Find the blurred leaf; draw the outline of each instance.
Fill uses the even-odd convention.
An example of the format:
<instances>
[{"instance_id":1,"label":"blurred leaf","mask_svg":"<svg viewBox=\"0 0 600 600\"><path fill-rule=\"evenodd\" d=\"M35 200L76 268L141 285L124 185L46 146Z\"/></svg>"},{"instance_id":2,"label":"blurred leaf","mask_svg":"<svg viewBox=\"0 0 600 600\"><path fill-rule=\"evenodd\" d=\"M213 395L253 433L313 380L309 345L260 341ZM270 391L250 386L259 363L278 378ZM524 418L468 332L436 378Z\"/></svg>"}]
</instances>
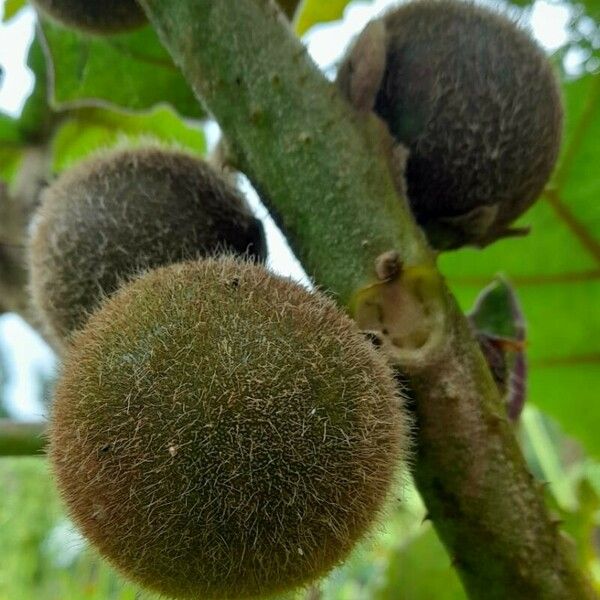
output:
<instances>
[{"instance_id":1,"label":"blurred leaf","mask_svg":"<svg viewBox=\"0 0 600 600\"><path fill-rule=\"evenodd\" d=\"M571 484L577 499L577 505L575 509L566 509L558 505L553 506L561 520L561 529L572 538L576 546L578 563L596 579L596 589L600 592L600 579L597 575L600 566L595 537L599 531L600 519L600 496L594 484L583 469Z\"/></svg>"},{"instance_id":2,"label":"blurred leaf","mask_svg":"<svg viewBox=\"0 0 600 600\"><path fill-rule=\"evenodd\" d=\"M305 0L296 23L296 31L298 35L302 35L314 25L319 23L338 20L342 18L345 7L349 4L351 0L332 0L325 2L321 0Z\"/></svg>"},{"instance_id":3,"label":"blurred leaf","mask_svg":"<svg viewBox=\"0 0 600 600\"><path fill-rule=\"evenodd\" d=\"M182 75L160 43L154 30L148 26L130 33L105 36L93 36L66 29L44 18L41 22L46 47L53 64L53 96L51 100L57 109L91 106L108 105L135 110L148 109L159 103L168 102L181 114L190 117L201 117L204 113L198 101Z\"/></svg>"},{"instance_id":4,"label":"blurred leaf","mask_svg":"<svg viewBox=\"0 0 600 600\"><path fill-rule=\"evenodd\" d=\"M490 336L508 340L523 341L524 333L523 316L517 300L515 292L510 284L502 278L498 278L495 282L486 287L479 295L473 309L468 316L470 320L479 332L484 332Z\"/></svg>"},{"instance_id":5,"label":"blurred leaf","mask_svg":"<svg viewBox=\"0 0 600 600\"><path fill-rule=\"evenodd\" d=\"M56 509L56 501L40 503L41 496L48 497L51 485L47 475L46 465L39 459L26 458L19 461L15 459L4 459L0 460L0 522L0 554L2 558L2 569L0 569L0 598L23 598L28 597L27 593L20 595L40 575L41 543L52 522Z\"/></svg>"},{"instance_id":6,"label":"blurred leaf","mask_svg":"<svg viewBox=\"0 0 600 600\"><path fill-rule=\"evenodd\" d=\"M529 336L527 348L530 368L528 398L560 422L566 433L578 438L592 455L600 458L600 437L596 434L600 421L600 403L597 398L600 387L600 217L598 166L600 162L600 76L590 76L563 85L566 108L566 121L562 155L551 187L518 224L532 226L532 233L524 238L503 240L484 250L467 249L441 255L440 266L464 309L470 306L479 290L498 273L504 273L517 290L528 325Z\"/></svg>"},{"instance_id":7,"label":"blurred leaf","mask_svg":"<svg viewBox=\"0 0 600 600\"><path fill-rule=\"evenodd\" d=\"M35 79L33 91L25 103L21 116L17 120L6 115L0 114L0 181L10 184L18 169L25 149L27 145L44 137L50 128L53 117L47 103L47 89L45 59L37 34L33 41L29 51L27 64L33 72Z\"/></svg>"},{"instance_id":8,"label":"blurred leaf","mask_svg":"<svg viewBox=\"0 0 600 600\"><path fill-rule=\"evenodd\" d=\"M581 4L583 5L585 9L587 14L593 18L597 23L600 19L600 0L581 0Z\"/></svg>"},{"instance_id":9,"label":"blurred leaf","mask_svg":"<svg viewBox=\"0 0 600 600\"><path fill-rule=\"evenodd\" d=\"M146 114L132 114L97 108L83 109L73 112L74 116L59 127L53 140L53 170L58 173L97 149L113 146L125 138L136 139L147 137L182 146L202 155L206 150L204 133L199 127L184 123L169 107L161 106Z\"/></svg>"},{"instance_id":10,"label":"blurred leaf","mask_svg":"<svg viewBox=\"0 0 600 600\"><path fill-rule=\"evenodd\" d=\"M600 558L596 547L600 521L600 464L590 459L585 459L581 446L566 436L556 421L529 405L524 411L520 431L520 440L529 468L538 481L544 482L544 494L552 514L564 535L568 534L574 543L573 550L577 552L577 563L588 572L600 592Z\"/></svg>"},{"instance_id":11,"label":"blurred leaf","mask_svg":"<svg viewBox=\"0 0 600 600\"><path fill-rule=\"evenodd\" d=\"M150 600L158 596L140 590L137 586L127 583L82 542L81 538L66 519L50 475L47 461L41 458L1 458L0 463L0 553L2 560L0 571L0 600L135 600Z\"/></svg>"},{"instance_id":12,"label":"blurred leaf","mask_svg":"<svg viewBox=\"0 0 600 600\"><path fill-rule=\"evenodd\" d=\"M3 22L6 22L15 16L22 9L27 5L27 0L5 0L4 5L4 11L2 19Z\"/></svg>"},{"instance_id":13,"label":"blurred leaf","mask_svg":"<svg viewBox=\"0 0 600 600\"><path fill-rule=\"evenodd\" d=\"M552 505L568 511L577 510L577 500L574 487L567 475L567 468L562 455L567 442L573 445L572 438L566 437L557 422L538 409L530 405L526 407L521 418L520 441L529 469L539 482L543 482L545 495Z\"/></svg>"},{"instance_id":14,"label":"blurred leaf","mask_svg":"<svg viewBox=\"0 0 600 600\"><path fill-rule=\"evenodd\" d=\"M21 133L18 119L15 119L7 115L0 112L0 143L4 144L9 143L21 143Z\"/></svg>"},{"instance_id":15,"label":"blurred leaf","mask_svg":"<svg viewBox=\"0 0 600 600\"><path fill-rule=\"evenodd\" d=\"M509 418L514 421L518 419L525 403L527 371L525 351L526 331L524 316L513 287L502 278L498 279L485 288L477 298L474 308L468 315L469 321L475 330L478 341L496 382L503 396Z\"/></svg>"},{"instance_id":16,"label":"blurred leaf","mask_svg":"<svg viewBox=\"0 0 600 600\"><path fill-rule=\"evenodd\" d=\"M467 600L465 592L445 550L431 526L425 525L422 533L409 542L402 545L392 552L389 561L389 565L383 576L383 583L374 596L375 600L396 600L400 598L404 600Z\"/></svg>"},{"instance_id":17,"label":"blurred leaf","mask_svg":"<svg viewBox=\"0 0 600 600\"><path fill-rule=\"evenodd\" d=\"M0 144L0 181L9 184L16 173L21 161L23 154L23 146L19 144Z\"/></svg>"},{"instance_id":18,"label":"blurred leaf","mask_svg":"<svg viewBox=\"0 0 600 600\"><path fill-rule=\"evenodd\" d=\"M43 138L48 132L52 124L53 116L48 103L48 89L46 59L40 39L40 32L37 31L30 47L27 59L27 64L35 78L34 88L24 105L19 121L20 126L23 136L29 140L37 140Z\"/></svg>"}]
</instances>

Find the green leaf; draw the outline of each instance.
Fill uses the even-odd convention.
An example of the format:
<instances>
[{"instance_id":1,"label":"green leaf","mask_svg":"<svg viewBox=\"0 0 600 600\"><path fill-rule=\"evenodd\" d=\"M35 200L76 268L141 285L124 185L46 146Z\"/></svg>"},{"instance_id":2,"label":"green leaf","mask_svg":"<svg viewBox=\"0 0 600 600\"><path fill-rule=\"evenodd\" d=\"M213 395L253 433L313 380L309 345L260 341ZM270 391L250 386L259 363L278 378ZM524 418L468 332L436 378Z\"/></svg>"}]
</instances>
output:
<instances>
[{"instance_id":1,"label":"green leaf","mask_svg":"<svg viewBox=\"0 0 600 600\"><path fill-rule=\"evenodd\" d=\"M116 145L124 139L135 140L149 138L184 147L202 155L206 149L204 133L200 127L184 123L169 107L163 106L145 114L131 114L98 108L84 109L74 112L74 116L59 128L53 140L53 167L55 172L60 172L87 155L98 149Z\"/></svg>"},{"instance_id":2,"label":"green leaf","mask_svg":"<svg viewBox=\"0 0 600 600\"><path fill-rule=\"evenodd\" d=\"M0 141L1 145L19 143L22 141L20 128L18 119L15 119L5 114L0 112Z\"/></svg>"},{"instance_id":3,"label":"green leaf","mask_svg":"<svg viewBox=\"0 0 600 600\"><path fill-rule=\"evenodd\" d=\"M582 466L574 481L570 482L576 497L576 509L566 509L558 505L553 507L558 513L562 522L561 528L574 540L577 553L578 562L592 577L596 585L596 590L600 592L600 558L596 549L595 535L600 524L600 494L595 481L593 471L598 470L599 465L590 462Z\"/></svg>"},{"instance_id":4,"label":"green leaf","mask_svg":"<svg viewBox=\"0 0 600 600\"><path fill-rule=\"evenodd\" d=\"M532 225L532 232L528 237L503 240L484 250L467 249L442 255L440 266L465 310L469 307L482 286L487 284L498 273L503 273L516 288L528 326L528 352L530 371L528 399L560 422L565 432L578 438L595 457L600 457L600 437L591 423L600 423L600 403L597 398L600 384L600 213L598 209L600 149L600 76L588 76L563 85L566 108L566 124L562 155L551 186L531 210L521 219L519 225Z\"/></svg>"},{"instance_id":5,"label":"green leaf","mask_svg":"<svg viewBox=\"0 0 600 600\"><path fill-rule=\"evenodd\" d=\"M78 107L106 105L134 110L145 110L159 103L168 102L182 115L197 118L203 116L203 110L178 68L174 64L152 28L148 26L130 33L105 36L93 36L67 29L46 19L42 19L42 29L48 54L52 62L53 94L51 101L55 108L59 110Z\"/></svg>"},{"instance_id":6,"label":"green leaf","mask_svg":"<svg viewBox=\"0 0 600 600\"><path fill-rule=\"evenodd\" d=\"M52 116L47 103L47 86L45 60L39 39L36 34L29 51L27 63L36 78L33 90L25 104L21 115L17 120L0 113L0 181L10 184L18 169L26 146L44 137L51 125Z\"/></svg>"},{"instance_id":7,"label":"green leaf","mask_svg":"<svg viewBox=\"0 0 600 600\"><path fill-rule=\"evenodd\" d=\"M485 333L496 338L522 341L524 335L521 312L516 295L511 285L501 278L499 278L484 289L479 296L473 310L468 316L479 333Z\"/></svg>"},{"instance_id":8,"label":"green leaf","mask_svg":"<svg viewBox=\"0 0 600 600\"><path fill-rule=\"evenodd\" d=\"M536 0L510 0L510 3L519 7L522 8L528 7L532 5L535 1Z\"/></svg>"},{"instance_id":9,"label":"green leaf","mask_svg":"<svg viewBox=\"0 0 600 600\"><path fill-rule=\"evenodd\" d=\"M42 458L21 457L16 459L4 458L0 461L0 553L2 557L2 568L0 576L0 596L1 600L42 599L96 600L133 600L137 598L145 600L158 600L158 596L142 590L133 584L127 582L103 561L92 548L87 547L76 534L64 515L51 475L48 462Z\"/></svg>"},{"instance_id":10,"label":"green leaf","mask_svg":"<svg viewBox=\"0 0 600 600\"><path fill-rule=\"evenodd\" d=\"M0 181L9 184L12 180L18 169L23 155L23 147L18 145L8 146L0 145Z\"/></svg>"},{"instance_id":11,"label":"green leaf","mask_svg":"<svg viewBox=\"0 0 600 600\"><path fill-rule=\"evenodd\" d=\"M27 5L27 0L5 0L4 5L4 14L3 12L2 22L6 22L13 18L19 12Z\"/></svg>"},{"instance_id":12,"label":"green leaf","mask_svg":"<svg viewBox=\"0 0 600 600\"><path fill-rule=\"evenodd\" d=\"M600 19L600 0L582 0L582 4L585 8L586 13L593 18L597 23Z\"/></svg>"},{"instance_id":13,"label":"green leaf","mask_svg":"<svg viewBox=\"0 0 600 600\"><path fill-rule=\"evenodd\" d=\"M46 135L51 125L52 116L47 103L47 89L45 59L37 34L30 48L27 63L35 77L34 89L25 104L20 118L16 119L0 113L0 180L7 184L11 183L20 165L24 150L28 144L36 142Z\"/></svg>"},{"instance_id":14,"label":"green leaf","mask_svg":"<svg viewBox=\"0 0 600 600\"><path fill-rule=\"evenodd\" d=\"M44 138L51 128L53 116L48 103L48 88L46 60L38 31L35 36L30 47L27 60L27 65L35 77L35 83L32 92L24 105L19 124L23 136L29 140L36 140Z\"/></svg>"},{"instance_id":15,"label":"green leaf","mask_svg":"<svg viewBox=\"0 0 600 600\"><path fill-rule=\"evenodd\" d=\"M349 4L351 0L332 0L325 2L321 0L306 0L302 7L296 23L296 31L299 36L303 34L314 25L319 23L338 20L342 18L345 7Z\"/></svg>"},{"instance_id":16,"label":"green leaf","mask_svg":"<svg viewBox=\"0 0 600 600\"><path fill-rule=\"evenodd\" d=\"M11 181L20 163L22 157L24 145L20 128L19 120L13 118L5 114L0 113L0 181L9 184Z\"/></svg>"},{"instance_id":17,"label":"green leaf","mask_svg":"<svg viewBox=\"0 0 600 600\"><path fill-rule=\"evenodd\" d=\"M420 534L409 542L401 545L390 555L389 564L382 578L383 583L374 596L375 600L390 600L394 599L411 600L466 600L466 595L455 571L451 564L450 558L439 540L432 527L424 525Z\"/></svg>"},{"instance_id":18,"label":"green leaf","mask_svg":"<svg viewBox=\"0 0 600 600\"><path fill-rule=\"evenodd\" d=\"M519 417L525 402L527 369L524 347L526 336L526 330L523 313L515 291L511 285L502 278L498 278L480 293L473 309L468 316L470 322L475 329L478 341L495 380L503 395L509 418L514 421Z\"/></svg>"}]
</instances>

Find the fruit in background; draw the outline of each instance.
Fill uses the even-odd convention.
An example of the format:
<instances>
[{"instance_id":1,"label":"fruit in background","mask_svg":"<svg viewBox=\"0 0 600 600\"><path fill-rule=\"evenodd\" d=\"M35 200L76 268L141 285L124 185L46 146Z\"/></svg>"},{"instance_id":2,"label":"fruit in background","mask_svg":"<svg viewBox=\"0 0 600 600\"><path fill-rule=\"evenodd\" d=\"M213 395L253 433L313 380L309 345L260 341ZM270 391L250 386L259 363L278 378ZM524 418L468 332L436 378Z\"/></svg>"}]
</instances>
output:
<instances>
[{"instance_id":1,"label":"fruit in background","mask_svg":"<svg viewBox=\"0 0 600 600\"><path fill-rule=\"evenodd\" d=\"M83 161L64 173L42 193L41 204L34 218L29 254L32 301L49 336L61 347L72 333L83 325L91 312L123 283L145 269L220 252L246 254L256 259L265 259L266 247L262 225L251 213L242 195L202 160L181 151L153 146L104 152Z\"/></svg>"},{"instance_id":2,"label":"fruit in background","mask_svg":"<svg viewBox=\"0 0 600 600\"><path fill-rule=\"evenodd\" d=\"M468 245L485 246L499 238L527 233L527 229L511 229L510 225L537 199L550 175L559 151L562 123L562 110L559 86L551 65L542 51L527 33L506 17L483 7L452 0L419 0L401 6L368 25L349 52L339 70L337 85L356 107L362 110L373 110L386 122L393 138L409 150L405 173L408 196L413 213L434 247L443 250Z\"/></svg>"}]
</instances>

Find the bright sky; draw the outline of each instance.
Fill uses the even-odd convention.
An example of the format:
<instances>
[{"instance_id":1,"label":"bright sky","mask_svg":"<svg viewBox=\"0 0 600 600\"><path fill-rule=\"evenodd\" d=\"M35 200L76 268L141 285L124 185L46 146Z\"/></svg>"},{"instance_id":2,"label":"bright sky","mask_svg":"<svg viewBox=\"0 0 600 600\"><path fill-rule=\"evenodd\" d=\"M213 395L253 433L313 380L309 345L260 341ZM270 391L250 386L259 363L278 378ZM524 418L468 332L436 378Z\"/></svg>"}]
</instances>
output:
<instances>
[{"instance_id":1,"label":"bright sky","mask_svg":"<svg viewBox=\"0 0 600 600\"><path fill-rule=\"evenodd\" d=\"M4 360L10 363L7 391L8 404L15 417L32 418L41 415L41 406L37 400L39 393L35 372L51 373L55 365L52 354L36 334L14 315L0 316L0 340L4 342L1 348ZM18 116L24 102L31 90L34 78L25 66L25 57L33 35L34 14L32 9L26 9L7 24L0 24L0 65L3 75L0 85L0 110L14 116ZM356 1L347 7L343 21L316 27L305 36L308 49L316 62L332 75L335 64L352 38L360 31L369 20L390 6L397 4L396 0L373 0L372 2ZM570 12L567 6L558 2L549 2L538 0L534 5L528 21L534 35L542 45L551 51L563 45L567 39L566 27L568 23ZM252 205L264 221L270 252L269 266L275 271L301 281L306 281L301 267L290 252L284 239L248 185L244 185ZM575 53L567 55L566 66L575 71L582 58ZM207 132L210 140L218 136L218 128L212 125ZM0 6L3 12L4 0L0 0Z\"/></svg>"}]
</instances>

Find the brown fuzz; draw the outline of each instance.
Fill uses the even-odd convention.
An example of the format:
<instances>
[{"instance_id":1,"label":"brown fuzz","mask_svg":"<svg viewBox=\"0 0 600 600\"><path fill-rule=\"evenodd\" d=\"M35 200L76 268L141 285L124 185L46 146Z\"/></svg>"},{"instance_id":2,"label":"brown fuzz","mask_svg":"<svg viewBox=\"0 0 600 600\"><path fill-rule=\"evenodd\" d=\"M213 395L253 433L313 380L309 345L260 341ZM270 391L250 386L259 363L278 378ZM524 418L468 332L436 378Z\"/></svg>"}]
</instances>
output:
<instances>
[{"instance_id":1,"label":"brown fuzz","mask_svg":"<svg viewBox=\"0 0 600 600\"><path fill-rule=\"evenodd\" d=\"M408 422L389 367L352 321L328 299L268 273L262 266L224 258L170 265L150 272L122 288L95 313L70 347L57 388L51 422L51 459L58 484L72 517L99 552L127 576L149 588L175 598L252 598L283 592L317 578L342 561L376 521L389 496L407 451Z\"/></svg>"},{"instance_id":2,"label":"brown fuzz","mask_svg":"<svg viewBox=\"0 0 600 600\"><path fill-rule=\"evenodd\" d=\"M214 172L205 162L184 152L155 146L106 152L84 161L65 173L43 192L41 205L34 219L29 254L32 302L49 336L61 348L73 331L83 326L89 314L123 282L145 269L224 251L264 258L266 250L262 226L251 214L242 195Z\"/></svg>"},{"instance_id":3,"label":"brown fuzz","mask_svg":"<svg viewBox=\"0 0 600 600\"><path fill-rule=\"evenodd\" d=\"M452 0L418 0L401 6L383 17L384 30L371 26L363 33L340 68L338 85L354 104L373 109L386 121L395 139L409 149L406 177L409 199L417 221L423 226L432 244L441 249L455 248L467 244L483 246L500 237L525 234L526 230L509 229L509 225L535 201L549 178L557 157L561 135L562 111L558 83L547 58L529 35L506 17L482 7ZM385 65L381 73L370 74L364 81L355 81L369 69L379 70L381 45L385 46ZM375 82L370 104L365 98L370 82ZM367 51L375 56L363 57Z\"/></svg>"},{"instance_id":4,"label":"brown fuzz","mask_svg":"<svg viewBox=\"0 0 600 600\"><path fill-rule=\"evenodd\" d=\"M145 24L146 20L144 12L135 0L32 0L33 4L44 13L66 26L94 34L106 34L122 32L137 28Z\"/></svg>"}]
</instances>

